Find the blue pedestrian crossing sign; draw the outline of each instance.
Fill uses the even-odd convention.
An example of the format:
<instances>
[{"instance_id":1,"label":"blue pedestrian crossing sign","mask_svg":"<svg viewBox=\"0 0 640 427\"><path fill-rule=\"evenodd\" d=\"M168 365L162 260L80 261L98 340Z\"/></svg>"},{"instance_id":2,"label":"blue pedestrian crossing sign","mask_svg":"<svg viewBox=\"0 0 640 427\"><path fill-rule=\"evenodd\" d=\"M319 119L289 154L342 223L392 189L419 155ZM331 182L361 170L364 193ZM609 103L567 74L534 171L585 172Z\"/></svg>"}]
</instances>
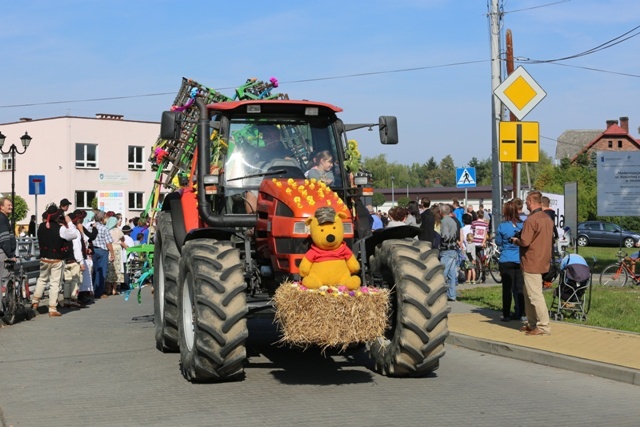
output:
<instances>
[{"instance_id":1,"label":"blue pedestrian crossing sign","mask_svg":"<svg viewBox=\"0 0 640 427\"><path fill-rule=\"evenodd\" d=\"M476 172L475 167L467 167L463 168L456 168L456 187L461 188L476 187Z\"/></svg>"}]
</instances>

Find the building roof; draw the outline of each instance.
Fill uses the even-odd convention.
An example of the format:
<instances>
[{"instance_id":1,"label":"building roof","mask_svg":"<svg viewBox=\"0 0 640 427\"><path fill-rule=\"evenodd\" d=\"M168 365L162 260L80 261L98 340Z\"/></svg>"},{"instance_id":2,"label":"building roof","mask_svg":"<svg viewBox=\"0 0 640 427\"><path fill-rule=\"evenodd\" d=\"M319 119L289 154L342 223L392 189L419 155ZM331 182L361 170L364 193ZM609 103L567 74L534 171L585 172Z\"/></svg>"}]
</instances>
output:
<instances>
[{"instance_id":1,"label":"building roof","mask_svg":"<svg viewBox=\"0 0 640 427\"><path fill-rule=\"evenodd\" d=\"M569 158L571 159L580 152L581 152L583 148L603 133L603 130L596 130L591 129L587 130L568 130L562 133L558 138L556 148L556 154L555 156L556 160L560 160L564 158Z\"/></svg>"}]
</instances>

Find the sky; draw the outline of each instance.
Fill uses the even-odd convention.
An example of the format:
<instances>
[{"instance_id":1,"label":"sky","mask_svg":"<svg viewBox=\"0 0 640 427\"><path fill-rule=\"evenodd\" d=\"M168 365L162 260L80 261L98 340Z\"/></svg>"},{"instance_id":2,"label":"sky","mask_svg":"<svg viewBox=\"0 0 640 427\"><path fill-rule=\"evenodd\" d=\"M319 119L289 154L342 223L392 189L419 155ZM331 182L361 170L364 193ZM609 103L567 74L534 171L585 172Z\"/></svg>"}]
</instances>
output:
<instances>
[{"instance_id":1,"label":"sky","mask_svg":"<svg viewBox=\"0 0 640 427\"><path fill-rule=\"evenodd\" d=\"M384 154L388 161L404 164L423 163L432 157L437 161L451 154L457 167L465 166L474 157L482 161L491 157L491 57L487 0L303 1L238 1L234 2L146 0L26 0L0 3L0 50L3 62L0 83L0 127L24 117L36 119L69 115L91 117L98 113L122 114L129 120L159 121L162 111L170 108L184 76L232 96L233 89L252 77L265 80L275 76L281 83L279 90L293 99L308 99L332 103L344 109L341 117L345 123L375 123L380 115L398 116L399 146L381 146L377 132L357 131L352 134L365 158ZM640 25L640 3L636 0L502 0L502 30L512 30L515 57L548 95L524 120L540 122L540 148L555 156L555 141L566 129L604 129L606 120L628 115L631 134L637 139L640 122L640 36L592 54L561 62L536 64L526 61L562 58L594 48Z\"/></svg>"}]
</instances>

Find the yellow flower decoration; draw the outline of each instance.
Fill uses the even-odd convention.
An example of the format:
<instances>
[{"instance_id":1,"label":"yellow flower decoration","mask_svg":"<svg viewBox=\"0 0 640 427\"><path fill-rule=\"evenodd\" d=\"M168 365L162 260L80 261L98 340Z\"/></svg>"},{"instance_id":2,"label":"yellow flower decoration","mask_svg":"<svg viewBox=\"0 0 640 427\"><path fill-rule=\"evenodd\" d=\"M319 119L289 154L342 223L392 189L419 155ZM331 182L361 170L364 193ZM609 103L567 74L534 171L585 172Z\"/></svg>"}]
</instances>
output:
<instances>
[{"instance_id":1,"label":"yellow flower decoration","mask_svg":"<svg viewBox=\"0 0 640 427\"><path fill-rule=\"evenodd\" d=\"M297 206L299 209L303 208L302 204L297 204Z\"/></svg>"},{"instance_id":2,"label":"yellow flower decoration","mask_svg":"<svg viewBox=\"0 0 640 427\"><path fill-rule=\"evenodd\" d=\"M294 178L289 178L287 181L287 183L290 185L292 185L296 182L292 179Z\"/></svg>"},{"instance_id":3,"label":"yellow flower decoration","mask_svg":"<svg viewBox=\"0 0 640 427\"><path fill-rule=\"evenodd\" d=\"M313 200L309 200L308 203L310 206L314 206L315 205L315 201Z\"/></svg>"},{"instance_id":4,"label":"yellow flower decoration","mask_svg":"<svg viewBox=\"0 0 640 427\"><path fill-rule=\"evenodd\" d=\"M311 182L307 179L305 179L304 184L308 186L310 183Z\"/></svg>"},{"instance_id":5,"label":"yellow flower decoration","mask_svg":"<svg viewBox=\"0 0 640 427\"><path fill-rule=\"evenodd\" d=\"M309 203L310 202L314 201L313 197L310 195L306 197L306 199Z\"/></svg>"},{"instance_id":6,"label":"yellow flower decoration","mask_svg":"<svg viewBox=\"0 0 640 427\"><path fill-rule=\"evenodd\" d=\"M344 201L343 203L342 199L338 199L338 202L337 200L338 205L344 205Z\"/></svg>"},{"instance_id":7,"label":"yellow flower decoration","mask_svg":"<svg viewBox=\"0 0 640 427\"><path fill-rule=\"evenodd\" d=\"M301 200L300 197L296 196L295 198L294 196L294 202L297 204L299 204L300 200Z\"/></svg>"},{"instance_id":8,"label":"yellow flower decoration","mask_svg":"<svg viewBox=\"0 0 640 427\"><path fill-rule=\"evenodd\" d=\"M308 188L311 190L315 189L315 185L312 183L310 184L309 184Z\"/></svg>"},{"instance_id":9,"label":"yellow flower decoration","mask_svg":"<svg viewBox=\"0 0 640 427\"><path fill-rule=\"evenodd\" d=\"M277 187L282 187L282 183L279 181L277 181L276 184Z\"/></svg>"},{"instance_id":10,"label":"yellow flower decoration","mask_svg":"<svg viewBox=\"0 0 640 427\"><path fill-rule=\"evenodd\" d=\"M317 179L315 178L311 178L310 181L313 185L314 184L317 182Z\"/></svg>"},{"instance_id":11,"label":"yellow flower decoration","mask_svg":"<svg viewBox=\"0 0 640 427\"><path fill-rule=\"evenodd\" d=\"M302 196L306 197L308 194L306 190L304 190L301 192Z\"/></svg>"},{"instance_id":12,"label":"yellow flower decoration","mask_svg":"<svg viewBox=\"0 0 640 427\"><path fill-rule=\"evenodd\" d=\"M331 204L331 200L326 200L326 204L329 206L331 206L332 202Z\"/></svg>"},{"instance_id":13,"label":"yellow flower decoration","mask_svg":"<svg viewBox=\"0 0 640 427\"><path fill-rule=\"evenodd\" d=\"M305 187L302 185L301 185L297 187L298 191L301 192L305 190Z\"/></svg>"},{"instance_id":14,"label":"yellow flower decoration","mask_svg":"<svg viewBox=\"0 0 640 427\"><path fill-rule=\"evenodd\" d=\"M272 182L276 183L277 181L277 179L276 178L272 178Z\"/></svg>"},{"instance_id":15,"label":"yellow flower decoration","mask_svg":"<svg viewBox=\"0 0 640 427\"><path fill-rule=\"evenodd\" d=\"M286 191L286 193L290 195L292 192L291 188L287 188Z\"/></svg>"}]
</instances>

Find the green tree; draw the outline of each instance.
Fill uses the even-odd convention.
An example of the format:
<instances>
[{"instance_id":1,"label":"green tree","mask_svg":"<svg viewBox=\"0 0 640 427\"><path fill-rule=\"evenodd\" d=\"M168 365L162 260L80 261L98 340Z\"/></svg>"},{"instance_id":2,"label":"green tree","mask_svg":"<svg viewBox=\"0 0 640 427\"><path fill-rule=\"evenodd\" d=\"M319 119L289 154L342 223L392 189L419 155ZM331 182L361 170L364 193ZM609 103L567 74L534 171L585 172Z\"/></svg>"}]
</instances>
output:
<instances>
[{"instance_id":1,"label":"green tree","mask_svg":"<svg viewBox=\"0 0 640 427\"><path fill-rule=\"evenodd\" d=\"M385 196L381 193L374 192L373 196L372 197L372 202L373 204L376 208L383 205L386 201L386 200Z\"/></svg>"},{"instance_id":2,"label":"green tree","mask_svg":"<svg viewBox=\"0 0 640 427\"><path fill-rule=\"evenodd\" d=\"M397 199L396 205L402 207L406 207L411 199L405 195Z\"/></svg>"},{"instance_id":3,"label":"green tree","mask_svg":"<svg viewBox=\"0 0 640 427\"><path fill-rule=\"evenodd\" d=\"M13 203L13 213L12 215L14 219L15 223L19 223L21 221L26 218L29 208L25 200L19 195L15 194L15 199Z\"/></svg>"}]
</instances>

